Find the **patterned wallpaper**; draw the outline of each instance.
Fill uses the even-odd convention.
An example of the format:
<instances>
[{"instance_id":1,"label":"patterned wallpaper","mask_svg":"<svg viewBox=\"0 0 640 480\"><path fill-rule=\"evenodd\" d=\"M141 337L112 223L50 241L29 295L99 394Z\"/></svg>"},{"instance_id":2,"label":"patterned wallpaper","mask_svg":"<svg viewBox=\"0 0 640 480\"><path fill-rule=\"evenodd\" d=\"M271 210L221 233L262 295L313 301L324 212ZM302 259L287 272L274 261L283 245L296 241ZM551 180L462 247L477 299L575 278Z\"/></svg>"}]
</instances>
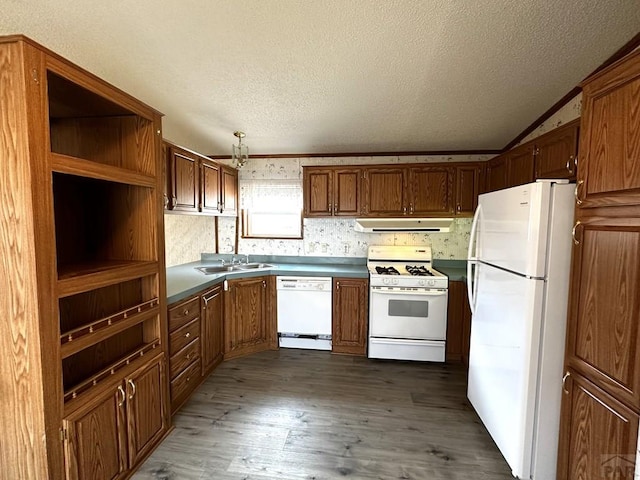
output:
<instances>
[{"instance_id":1,"label":"patterned wallpaper","mask_svg":"<svg viewBox=\"0 0 640 480\"><path fill-rule=\"evenodd\" d=\"M518 145L525 143L546 133L581 116L582 102L582 93L579 93L565 105L547 120L542 123L530 134L521 141Z\"/></svg>"},{"instance_id":2,"label":"patterned wallpaper","mask_svg":"<svg viewBox=\"0 0 640 480\"><path fill-rule=\"evenodd\" d=\"M215 218L206 216L171 214L164 214L165 228L165 258L167 267L200 260L200 254L203 252L215 252Z\"/></svg>"}]
</instances>

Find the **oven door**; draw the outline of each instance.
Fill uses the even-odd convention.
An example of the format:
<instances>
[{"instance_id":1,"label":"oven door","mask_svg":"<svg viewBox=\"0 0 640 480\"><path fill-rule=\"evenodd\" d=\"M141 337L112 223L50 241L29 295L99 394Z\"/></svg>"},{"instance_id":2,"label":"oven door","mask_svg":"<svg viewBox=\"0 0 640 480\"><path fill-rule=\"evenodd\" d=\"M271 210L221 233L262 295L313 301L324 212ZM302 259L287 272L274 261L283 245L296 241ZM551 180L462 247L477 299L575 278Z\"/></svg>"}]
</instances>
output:
<instances>
[{"instance_id":1,"label":"oven door","mask_svg":"<svg viewBox=\"0 0 640 480\"><path fill-rule=\"evenodd\" d=\"M370 298L370 336L374 337L437 340L446 340L446 332L448 289L407 288L389 287L371 287Z\"/></svg>"}]
</instances>

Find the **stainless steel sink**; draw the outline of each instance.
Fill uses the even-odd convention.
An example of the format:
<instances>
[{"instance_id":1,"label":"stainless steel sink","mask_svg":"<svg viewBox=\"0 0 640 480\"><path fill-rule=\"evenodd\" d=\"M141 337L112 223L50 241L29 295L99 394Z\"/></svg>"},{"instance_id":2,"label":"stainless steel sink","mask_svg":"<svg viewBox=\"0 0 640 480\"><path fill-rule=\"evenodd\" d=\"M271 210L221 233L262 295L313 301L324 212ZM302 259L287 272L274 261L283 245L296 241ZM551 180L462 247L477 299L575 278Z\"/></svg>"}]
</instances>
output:
<instances>
[{"instance_id":1,"label":"stainless steel sink","mask_svg":"<svg viewBox=\"0 0 640 480\"><path fill-rule=\"evenodd\" d=\"M234 265L233 267L234 269L243 270L247 270L264 269L273 268L273 264L259 263L249 263L247 264L242 264Z\"/></svg>"},{"instance_id":2,"label":"stainless steel sink","mask_svg":"<svg viewBox=\"0 0 640 480\"><path fill-rule=\"evenodd\" d=\"M274 268L272 264L260 263L250 263L246 264L220 265L201 267L195 267L196 270L198 270L207 275L223 273L227 273L241 271L245 271Z\"/></svg>"}]
</instances>

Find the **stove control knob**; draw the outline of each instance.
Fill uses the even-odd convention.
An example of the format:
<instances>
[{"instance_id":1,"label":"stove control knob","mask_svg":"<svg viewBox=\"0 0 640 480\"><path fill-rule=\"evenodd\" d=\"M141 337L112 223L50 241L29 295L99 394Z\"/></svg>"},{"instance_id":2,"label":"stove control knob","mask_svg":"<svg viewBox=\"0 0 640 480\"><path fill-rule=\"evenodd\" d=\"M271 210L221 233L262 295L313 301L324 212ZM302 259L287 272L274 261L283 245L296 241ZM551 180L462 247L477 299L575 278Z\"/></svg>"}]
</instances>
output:
<instances>
[{"instance_id":1,"label":"stove control knob","mask_svg":"<svg viewBox=\"0 0 640 480\"><path fill-rule=\"evenodd\" d=\"M428 285L430 286L434 286L435 284L435 280L431 279L429 280L428 281Z\"/></svg>"},{"instance_id":2,"label":"stove control knob","mask_svg":"<svg viewBox=\"0 0 640 480\"><path fill-rule=\"evenodd\" d=\"M418 282L419 286L425 286L425 281L424 279L420 279Z\"/></svg>"},{"instance_id":3,"label":"stove control knob","mask_svg":"<svg viewBox=\"0 0 640 480\"><path fill-rule=\"evenodd\" d=\"M390 283L390 279L388 278L383 278L383 284L388 285Z\"/></svg>"},{"instance_id":4,"label":"stove control knob","mask_svg":"<svg viewBox=\"0 0 640 480\"><path fill-rule=\"evenodd\" d=\"M393 279L393 284L396 285L400 284L399 283L399 280L396 278Z\"/></svg>"},{"instance_id":5,"label":"stove control knob","mask_svg":"<svg viewBox=\"0 0 640 480\"><path fill-rule=\"evenodd\" d=\"M324 290L325 287L324 284L318 284L317 287L317 289L322 290Z\"/></svg>"}]
</instances>

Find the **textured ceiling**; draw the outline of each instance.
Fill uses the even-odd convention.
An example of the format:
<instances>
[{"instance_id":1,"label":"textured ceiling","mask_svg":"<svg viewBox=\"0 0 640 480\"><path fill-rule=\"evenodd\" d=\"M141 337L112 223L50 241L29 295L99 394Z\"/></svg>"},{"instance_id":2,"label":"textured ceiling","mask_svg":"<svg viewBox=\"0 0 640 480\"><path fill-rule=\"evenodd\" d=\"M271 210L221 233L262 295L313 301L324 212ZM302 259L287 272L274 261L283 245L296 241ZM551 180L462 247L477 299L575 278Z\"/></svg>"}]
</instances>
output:
<instances>
[{"instance_id":1,"label":"textured ceiling","mask_svg":"<svg viewBox=\"0 0 640 480\"><path fill-rule=\"evenodd\" d=\"M162 111L165 138L209 154L229 154L234 130L244 130L251 153L302 153L500 149L640 30L640 2L636 0L184 0L178 1L0 0L0 34L23 33Z\"/></svg>"}]
</instances>

